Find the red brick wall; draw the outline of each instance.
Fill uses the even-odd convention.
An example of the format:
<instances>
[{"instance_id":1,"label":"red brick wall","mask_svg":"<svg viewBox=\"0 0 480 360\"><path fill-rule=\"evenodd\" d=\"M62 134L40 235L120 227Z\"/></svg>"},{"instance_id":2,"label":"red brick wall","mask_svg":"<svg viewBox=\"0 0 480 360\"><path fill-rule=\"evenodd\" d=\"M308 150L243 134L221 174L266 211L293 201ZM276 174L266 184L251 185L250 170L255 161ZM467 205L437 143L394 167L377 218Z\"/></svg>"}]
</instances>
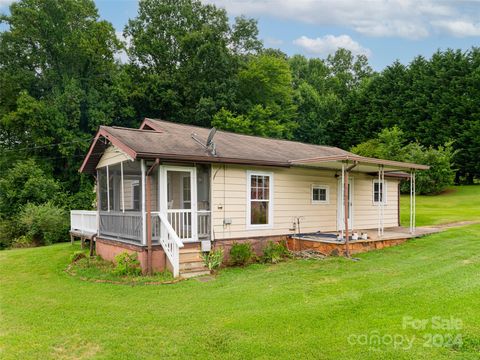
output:
<instances>
[{"instance_id":1,"label":"red brick wall","mask_svg":"<svg viewBox=\"0 0 480 360\"><path fill-rule=\"evenodd\" d=\"M97 238L96 243L96 253L105 260L114 262L115 256L123 252L131 253L136 252L141 265L142 271L146 272L147 262L147 252L145 247L138 246L105 239ZM152 269L157 272L165 270L166 264L166 256L162 248L158 246L153 247L152 260Z\"/></svg>"},{"instance_id":2,"label":"red brick wall","mask_svg":"<svg viewBox=\"0 0 480 360\"><path fill-rule=\"evenodd\" d=\"M289 250L294 251L313 249L327 255L344 255L346 250L345 244L324 243L313 241L295 239L289 238L287 243ZM408 239L396 239L392 240L382 240L361 242L349 243L349 249L352 254L365 252L377 249L398 245L406 241Z\"/></svg>"},{"instance_id":3,"label":"red brick wall","mask_svg":"<svg viewBox=\"0 0 480 360\"><path fill-rule=\"evenodd\" d=\"M249 238L228 239L224 240L216 240L213 244L214 249L220 248L224 248L224 263L228 263L229 259L229 253L231 248L234 243L243 243L248 242L251 244L254 251L257 256L262 256L264 247L268 244L269 241L278 242L283 241L287 241L289 237L288 235L282 235L278 236L257 237Z\"/></svg>"}]
</instances>

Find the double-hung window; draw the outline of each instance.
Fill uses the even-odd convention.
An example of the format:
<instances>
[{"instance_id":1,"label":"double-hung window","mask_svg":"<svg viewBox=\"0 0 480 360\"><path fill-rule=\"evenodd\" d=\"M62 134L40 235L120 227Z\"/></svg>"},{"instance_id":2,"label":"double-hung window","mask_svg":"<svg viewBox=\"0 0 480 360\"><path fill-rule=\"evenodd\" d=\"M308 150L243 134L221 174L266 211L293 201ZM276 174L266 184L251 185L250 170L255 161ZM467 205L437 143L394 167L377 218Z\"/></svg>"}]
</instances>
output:
<instances>
[{"instance_id":1,"label":"double-hung window","mask_svg":"<svg viewBox=\"0 0 480 360\"><path fill-rule=\"evenodd\" d=\"M386 191L386 182L382 182L378 180L374 180L373 183L373 202L375 205L382 204L380 203L386 204L387 200Z\"/></svg>"},{"instance_id":2,"label":"double-hung window","mask_svg":"<svg viewBox=\"0 0 480 360\"><path fill-rule=\"evenodd\" d=\"M254 228L271 227L273 224L273 173L247 171L247 227Z\"/></svg>"},{"instance_id":3,"label":"double-hung window","mask_svg":"<svg viewBox=\"0 0 480 360\"><path fill-rule=\"evenodd\" d=\"M325 185L312 185L311 190L311 200L312 204L328 204L329 202L329 187Z\"/></svg>"}]
</instances>

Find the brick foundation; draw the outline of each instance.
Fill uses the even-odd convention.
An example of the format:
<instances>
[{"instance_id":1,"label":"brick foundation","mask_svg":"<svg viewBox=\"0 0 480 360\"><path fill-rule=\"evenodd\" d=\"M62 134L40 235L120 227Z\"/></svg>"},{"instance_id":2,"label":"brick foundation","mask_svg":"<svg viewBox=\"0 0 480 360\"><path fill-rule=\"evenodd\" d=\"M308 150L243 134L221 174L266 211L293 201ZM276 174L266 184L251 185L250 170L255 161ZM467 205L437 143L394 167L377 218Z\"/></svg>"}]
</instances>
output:
<instances>
[{"instance_id":1,"label":"brick foundation","mask_svg":"<svg viewBox=\"0 0 480 360\"><path fill-rule=\"evenodd\" d=\"M287 235L282 235L278 236L272 236L218 240L213 242L213 249L224 248L224 264L228 264L229 260L229 253L231 248L234 243L241 243L250 242L255 253L259 257L263 255L263 250L269 241L278 242L284 241L287 245L288 249L292 251L297 251L309 249L313 249L321 252L327 255L345 255L345 244L338 244L307 240L294 239ZM147 260L147 249L143 246L128 244L112 240L97 238L96 243L96 253L104 259L112 262L115 260L115 256L123 252L131 253L136 252L142 268L142 271L146 272ZM350 253L355 254L397 245L404 243L407 239L397 239L353 242L349 244ZM166 269L172 270L170 264L167 260L165 253L160 245L153 245L152 265L154 271L162 271ZM199 248L199 243L186 243L185 248L195 247Z\"/></svg>"},{"instance_id":2,"label":"brick foundation","mask_svg":"<svg viewBox=\"0 0 480 360\"><path fill-rule=\"evenodd\" d=\"M115 256L123 252L132 253L136 252L141 265L142 271L146 273L147 263L147 251L146 247L130 244L128 244L112 240L97 238L96 241L96 253L105 260L114 262ZM160 245L153 246L152 261L152 267L155 272L166 270L166 257L165 253Z\"/></svg>"},{"instance_id":3,"label":"brick foundation","mask_svg":"<svg viewBox=\"0 0 480 360\"><path fill-rule=\"evenodd\" d=\"M258 237L248 238L226 239L218 240L214 241L213 246L214 249L223 248L224 250L224 263L228 263L229 259L229 254L230 250L234 243L242 243L249 242L252 246L255 253L259 257L263 255L263 250L267 245L269 241L276 242L285 241L285 242L289 239L289 235L281 235L279 236L272 236Z\"/></svg>"},{"instance_id":4,"label":"brick foundation","mask_svg":"<svg viewBox=\"0 0 480 360\"><path fill-rule=\"evenodd\" d=\"M289 238L287 242L289 250L296 251L311 249L316 250L327 255L344 255L346 250L345 244L339 244L297 239ZM393 239L389 240L364 241L349 243L349 249L351 254L360 253L397 245L404 243L408 239Z\"/></svg>"}]
</instances>

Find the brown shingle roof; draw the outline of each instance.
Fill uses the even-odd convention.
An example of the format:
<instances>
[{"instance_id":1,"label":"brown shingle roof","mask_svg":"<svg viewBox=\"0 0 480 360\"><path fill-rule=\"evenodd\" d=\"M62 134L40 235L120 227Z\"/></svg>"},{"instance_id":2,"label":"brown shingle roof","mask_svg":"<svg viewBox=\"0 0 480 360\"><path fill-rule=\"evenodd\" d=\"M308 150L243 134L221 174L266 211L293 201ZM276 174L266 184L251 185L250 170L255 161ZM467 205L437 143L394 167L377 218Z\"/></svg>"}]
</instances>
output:
<instances>
[{"instance_id":1,"label":"brown shingle roof","mask_svg":"<svg viewBox=\"0 0 480 360\"><path fill-rule=\"evenodd\" d=\"M97 144L99 138L104 137L124 151L133 158L155 158L202 162L216 162L261 165L290 166L297 161L305 159L339 157L337 158L356 157L356 155L336 147L316 145L284 140L245 135L222 131L217 131L214 140L216 147L216 156L214 156L191 137L194 132L204 143L211 129L159 120L145 119L142 125L142 129L136 129L102 126L99 131L80 170L84 172L94 172L104 146Z\"/></svg>"}]
</instances>

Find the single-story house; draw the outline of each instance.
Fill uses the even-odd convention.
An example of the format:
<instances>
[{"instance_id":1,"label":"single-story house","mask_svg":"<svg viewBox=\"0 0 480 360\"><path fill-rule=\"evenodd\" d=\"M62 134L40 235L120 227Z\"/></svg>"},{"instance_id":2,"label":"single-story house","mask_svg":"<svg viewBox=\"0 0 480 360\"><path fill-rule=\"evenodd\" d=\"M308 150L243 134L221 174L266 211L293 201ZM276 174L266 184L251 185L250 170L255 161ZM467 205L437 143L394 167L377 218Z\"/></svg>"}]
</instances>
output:
<instances>
[{"instance_id":1,"label":"single-story house","mask_svg":"<svg viewBox=\"0 0 480 360\"><path fill-rule=\"evenodd\" d=\"M117 127L101 126L93 141L79 171L96 176L97 211L92 213L72 211L72 229L89 229L96 234L96 250L99 255L109 260L122 251L138 252L144 271L171 269L175 276L202 273L205 269L200 257L201 252L217 247L229 248L233 242L250 241L259 252L267 241L287 240L293 247L298 239L305 248L309 243L334 245L343 252L356 251L354 243L405 239L415 232L415 200L414 177L415 171L429 168L424 165L362 157L339 148L246 135L147 118L138 129ZM385 234L390 229L399 229L399 182L405 178L411 179L411 220L409 230L390 238ZM366 233L367 239L361 239L361 233Z\"/></svg>"}]
</instances>

